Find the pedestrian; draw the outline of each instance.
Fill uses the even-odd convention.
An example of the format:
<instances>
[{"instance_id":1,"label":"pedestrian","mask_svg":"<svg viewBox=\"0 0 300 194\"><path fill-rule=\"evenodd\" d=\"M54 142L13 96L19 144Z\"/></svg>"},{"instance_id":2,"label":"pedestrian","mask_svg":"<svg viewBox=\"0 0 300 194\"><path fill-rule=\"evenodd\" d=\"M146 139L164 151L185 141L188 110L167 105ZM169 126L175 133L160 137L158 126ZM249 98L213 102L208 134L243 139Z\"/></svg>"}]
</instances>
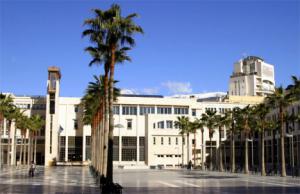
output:
<instances>
[{"instance_id":1,"label":"pedestrian","mask_svg":"<svg viewBox=\"0 0 300 194\"><path fill-rule=\"evenodd\" d=\"M188 169L191 170L192 166L192 161L190 160L188 164Z\"/></svg>"},{"instance_id":2,"label":"pedestrian","mask_svg":"<svg viewBox=\"0 0 300 194\"><path fill-rule=\"evenodd\" d=\"M32 160L29 171L29 176L33 177L34 176L34 172L36 167L33 161Z\"/></svg>"}]
</instances>

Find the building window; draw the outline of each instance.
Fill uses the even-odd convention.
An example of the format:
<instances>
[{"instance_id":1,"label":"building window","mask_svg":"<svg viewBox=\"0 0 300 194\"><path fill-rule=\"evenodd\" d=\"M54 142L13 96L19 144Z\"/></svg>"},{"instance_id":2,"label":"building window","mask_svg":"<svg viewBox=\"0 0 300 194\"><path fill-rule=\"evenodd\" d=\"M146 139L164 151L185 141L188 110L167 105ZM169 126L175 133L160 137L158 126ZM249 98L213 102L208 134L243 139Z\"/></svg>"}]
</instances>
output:
<instances>
[{"instance_id":1,"label":"building window","mask_svg":"<svg viewBox=\"0 0 300 194\"><path fill-rule=\"evenodd\" d=\"M176 107L178 108L174 108L174 114L188 114L188 108L180 108Z\"/></svg>"},{"instance_id":2,"label":"building window","mask_svg":"<svg viewBox=\"0 0 300 194\"><path fill-rule=\"evenodd\" d=\"M166 128L171 129L173 128L173 121L167 120L166 123Z\"/></svg>"},{"instance_id":3,"label":"building window","mask_svg":"<svg viewBox=\"0 0 300 194\"><path fill-rule=\"evenodd\" d=\"M122 137L122 161L136 161L137 159L137 138L135 137Z\"/></svg>"},{"instance_id":4,"label":"building window","mask_svg":"<svg viewBox=\"0 0 300 194\"><path fill-rule=\"evenodd\" d=\"M113 161L119 161L119 136L114 136L113 147Z\"/></svg>"},{"instance_id":5,"label":"building window","mask_svg":"<svg viewBox=\"0 0 300 194\"><path fill-rule=\"evenodd\" d=\"M153 123L153 129L155 129L156 125L157 124Z\"/></svg>"},{"instance_id":6,"label":"building window","mask_svg":"<svg viewBox=\"0 0 300 194\"><path fill-rule=\"evenodd\" d=\"M74 129L77 130L78 128L78 120L76 119L74 119Z\"/></svg>"},{"instance_id":7,"label":"building window","mask_svg":"<svg viewBox=\"0 0 300 194\"><path fill-rule=\"evenodd\" d=\"M156 137L153 137L153 145L156 145Z\"/></svg>"},{"instance_id":8,"label":"building window","mask_svg":"<svg viewBox=\"0 0 300 194\"><path fill-rule=\"evenodd\" d=\"M131 130L132 128L132 119L127 119L127 129Z\"/></svg>"},{"instance_id":9,"label":"building window","mask_svg":"<svg viewBox=\"0 0 300 194\"><path fill-rule=\"evenodd\" d=\"M157 107L157 114L172 114L172 110L171 107Z\"/></svg>"},{"instance_id":10,"label":"building window","mask_svg":"<svg viewBox=\"0 0 300 194\"><path fill-rule=\"evenodd\" d=\"M77 106L76 104L74 107L74 112L76 112L77 113L79 108L78 104Z\"/></svg>"},{"instance_id":11,"label":"building window","mask_svg":"<svg viewBox=\"0 0 300 194\"><path fill-rule=\"evenodd\" d=\"M137 107L133 106L123 106L122 109L122 114L125 115L137 115Z\"/></svg>"},{"instance_id":12,"label":"building window","mask_svg":"<svg viewBox=\"0 0 300 194\"><path fill-rule=\"evenodd\" d=\"M145 161L145 137L139 137L139 161Z\"/></svg>"},{"instance_id":13,"label":"building window","mask_svg":"<svg viewBox=\"0 0 300 194\"><path fill-rule=\"evenodd\" d=\"M140 109L140 115L151 114L155 114L155 108L153 107L149 107L141 106Z\"/></svg>"},{"instance_id":14,"label":"building window","mask_svg":"<svg viewBox=\"0 0 300 194\"><path fill-rule=\"evenodd\" d=\"M176 137L175 142L176 140L176 145L178 145L178 137Z\"/></svg>"},{"instance_id":15,"label":"building window","mask_svg":"<svg viewBox=\"0 0 300 194\"><path fill-rule=\"evenodd\" d=\"M171 137L169 137L168 140L168 144L171 145Z\"/></svg>"},{"instance_id":16,"label":"building window","mask_svg":"<svg viewBox=\"0 0 300 194\"><path fill-rule=\"evenodd\" d=\"M113 106L113 114L118 115L119 115L120 107L118 106Z\"/></svg>"},{"instance_id":17,"label":"building window","mask_svg":"<svg viewBox=\"0 0 300 194\"><path fill-rule=\"evenodd\" d=\"M182 141L183 145L185 145L185 138L183 136Z\"/></svg>"},{"instance_id":18,"label":"building window","mask_svg":"<svg viewBox=\"0 0 300 194\"><path fill-rule=\"evenodd\" d=\"M165 144L164 143L164 139L165 138L161 137L161 145Z\"/></svg>"},{"instance_id":19,"label":"building window","mask_svg":"<svg viewBox=\"0 0 300 194\"><path fill-rule=\"evenodd\" d=\"M192 116L196 116L196 109L192 109Z\"/></svg>"},{"instance_id":20,"label":"building window","mask_svg":"<svg viewBox=\"0 0 300 194\"><path fill-rule=\"evenodd\" d=\"M164 121L161 121L157 123L158 125L159 130L160 129L164 129Z\"/></svg>"},{"instance_id":21,"label":"building window","mask_svg":"<svg viewBox=\"0 0 300 194\"><path fill-rule=\"evenodd\" d=\"M192 145L195 145L195 139L192 139Z\"/></svg>"}]
</instances>

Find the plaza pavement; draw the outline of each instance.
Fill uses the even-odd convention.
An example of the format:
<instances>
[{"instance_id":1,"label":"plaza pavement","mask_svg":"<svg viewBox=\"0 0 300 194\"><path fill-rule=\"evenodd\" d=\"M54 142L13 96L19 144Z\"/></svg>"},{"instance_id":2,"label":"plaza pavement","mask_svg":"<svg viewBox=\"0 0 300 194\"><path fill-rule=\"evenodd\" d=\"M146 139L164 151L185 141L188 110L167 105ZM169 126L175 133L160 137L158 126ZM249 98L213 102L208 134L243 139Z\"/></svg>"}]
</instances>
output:
<instances>
[{"instance_id":1,"label":"plaza pavement","mask_svg":"<svg viewBox=\"0 0 300 194\"><path fill-rule=\"evenodd\" d=\"M284 177L262 177L255 175L248 175L201 171L175 170L136 170L116 169L114 172L114 180L124 187L123 192L125 194L149 193L154 194L225 194L233 193L236 194L265 194L269 193L276 194L300 194L300 178ZM0 172L0 193L75 193L88 193L100 193L99 188L95 182L95 180L90 173L88 167L72 167L51 167L47 168L41 167L37 167L36 175L32 178L28 177L28 169L20 169L12 171L5 171Z\"/></svg>"}]
</instances>

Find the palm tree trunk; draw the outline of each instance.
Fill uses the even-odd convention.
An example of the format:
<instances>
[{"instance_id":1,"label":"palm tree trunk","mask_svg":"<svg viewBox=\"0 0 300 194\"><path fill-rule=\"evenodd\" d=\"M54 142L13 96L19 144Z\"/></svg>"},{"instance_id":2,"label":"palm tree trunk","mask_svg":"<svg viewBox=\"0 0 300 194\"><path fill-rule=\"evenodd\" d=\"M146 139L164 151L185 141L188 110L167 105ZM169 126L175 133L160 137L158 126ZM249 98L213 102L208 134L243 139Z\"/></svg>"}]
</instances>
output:
<instances>
[{"instance_id":1,"label":"palm tree trunk","mask_svg":"<svg viewBox=\"0 0 300 194\"><path fill-rule=\"evenodd\" d=\"M244 161L245 159L244 164L245 167L244 172L245 174L249 174L249 170L248 159L248 134L249 133L245 132L245 143L244 141L245 145L244 152L245 152L245 156Z\"/></svg>"},{"instance_id":2,"label":"palm tree trunk","mask_svg":"<svg viewBox=\"0 0 300 194\"><path fill-rule=\"evenodd\" d=\"M201 163L202 169L203 170L205 170L204 161L204 129L201 129L201 132L202 136L201 134L202 138L201 136L202 140L202 147L201 152L202 154L201 159L202 165Z\"/></svg>"},{"instance_id":3,"label":"palm tree trunk","mask_svg":"<svg viewBox=\"0 0 300 194\"><path fill-rule=\"evenodd\" d=\"M275 135L275 131L273 130L271 130L272 134L272 166L273 170L272 170L274 174L276 169L275 156L275 142L276 140Z\"/></svg>"},{"instance_id":4,"label":"palm tree trunk","mask_svg":"<svg viewBox=\"0 0 300 194\"><path fill-rule=\"evenodd\" d=\"M19 161L21 165L22 165L24 161L23 160L23 156L24 142L23 136L21 133L21 139L20 152Z\"/></svg>"},{"instance_id":5,"label":"palm tree trunk","mask_svg":"<svg viewBox=\"0 0 300 194\"><path fill-rule=\"evenodd\" d=\"M222 145L221 142L222 144L221 138L221 134L222 130L220 126L219 128L219 171L222 172L224 171L223 164L222 150L221 145Z\"/></svg>"},{"instance_id":6,"label":"palm tree trunk","mask_svg":"<svg viewBox=\"0 0 300 194\"><path fill-rule=\"evenodd\" d=\"M194 146L193 150L194 164L194 169L196 166L196 128L194 131Z\"/></svg>"},{"instance_id":7,"label":"palm tree trunk","mask_svg":"<svg viewBox=\"0 0 300 194\"><path fill-rule=\"evenodd\" d=\"M186 139L187 143L187 164L189 164L190 158L190 153L189 150L190 152L189 148L190 150L189 145L189 133L187 133L187 141Z\"/></svg>"},{"instance_id":8,"label":"palm tree trunk","mask_svg":"<svg viewBox=\"0 0 300 194\"><path fill-rule=\"evenodd\" d=\"M105 96L105 104L104 121L104 137L103 154L102 170L102 174L105 176L103 177L107 177L107 172L108 154L108 144L109 126L109 93L108 76L108 72L106 68L105 70L104 84Z\"/></svg>"},{"instance_id":9,"label":"palm tree trunk","mask_svg":"<svg viewBox=\"0 0 300 194\"><path fill-rule=\"evenodd\" d=\"M17 137L16 139L17 130L15 126L14 133L14 137L13 135L14 141L14 146L13 144L14 147L13 159L12 157L13 160L13 165L16 165L17 149ZM11 125L10 126L11 128Z\"/></svg>"},{"instance_id":10,"label":"palm tree trunk","mask_svg":"<svg viewBox=\"0 0 300 194\"><path fill-rule=\"evenodd\" d=\"M36 161L37 149L37 134L35 134L35 138L34 147L34 162L36 165Z\"/></svg>"},{"instance_id":11,"label":"palm tree trunk","mask_svg":"<svg viewBox=\"0 0 300 194\"><path fill-rule=\"evenodd\" d=\"M114 77L115 59L115 55L116 45L113 44L111 48L111 57L110 66L109 70L110 70L109 89L109 129L108 152L108 157L107 172L108 182L113 182L113 141L114 137L113 136L114 124L113 111L114 91Z\"/></svg>"},{"instance_id":12,"label":"palm tree trunk","mask_svg":"<svg viewBox=\"0 0 300 194\"><path fill-rule=\"evenodd\" d=\"M281 144L281 176L284 177L286 176L286 169L285 160L285 156L284 147L285 149L284 140L284 126L283 115L284 117L282 107L280 107L280 118L281 132L280 136Z\"/></svg>"},{"instance_id":13,"label":"palm tree trunk","mask_svg":"<svg viewBox=\"0 0 300 194\"><path fill-rule=\"evenodd\" d=\"M235 131L231 130L231 158L230 156L231 162L231 172L234 173L235 171L235 143L234 136L234 132Z\"/></svg>"},{"instance_id":14,"label":"palm tree trunk","mask_svg":"<svg viewBox=\"0 0 300 194\"><path fill-rule=\"evenodd\" d=\"M210 165L209 169L212 171L213 170L212 163L213 158L212 155L213 157L212 151L213 153L212 148L212 139L211 135L209 135L210 137L209 136L210 142Z\"/></svg>"},{"instance_id":15,"label":"palm tree trunk","mask_svg":"<svg viewBox=\"0 0 300 194\"><path fill-rule=\"evenodd\" d=\"M261 136L261 174L262 176L266 176L265 163L265 147L264 142L265 144L264 139L264 129L262 129Z\"/></svg>"},{"instance_id":16,"label":"palm tree trunk","mask_svg":"<svg viewBox=\"0 0 300 194\"><path fill-rule=\"evenodd\" d=\"M182 134L182 167L184 167L184 134Z\"/></svg>"},{"instance_id":17,"label":"palm tree trunk","mask_svg":"<svg viewBox=\"0 0 300 194\"><path fill-rule=\"evenodd\" d=\"M3 161L2 154L2 133L3 129L2 131L3 127L3 123L1 122L3 122L2 115L1 113L0 118L0 168L1 170Z\"/></svg>"}]
</instances>

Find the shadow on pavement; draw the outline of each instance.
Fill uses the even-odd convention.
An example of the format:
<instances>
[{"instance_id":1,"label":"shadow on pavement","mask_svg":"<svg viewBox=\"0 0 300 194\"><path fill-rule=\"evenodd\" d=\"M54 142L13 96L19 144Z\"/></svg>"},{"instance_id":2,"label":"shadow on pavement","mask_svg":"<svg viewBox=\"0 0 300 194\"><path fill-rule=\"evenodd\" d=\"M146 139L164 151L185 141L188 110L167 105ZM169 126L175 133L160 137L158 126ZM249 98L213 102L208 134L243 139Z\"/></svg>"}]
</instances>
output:
<instances>
[{"instance_id":1,"label":"shadow on pavement","mask_svg":"<svg viewBox=\"0 0 300 194\"><path fill-rule=\"evenodd\" d=\"M196 187L180 187L176 188L162 187L158 188L138 187L125 187L123 191L124 194L141 194L139 193L146 194L220 194L224 193L237 194L251 194L255 193L260 194L299 194L300 192L300 187L200 187L202 188Z\"/></svg>"}]
</instances>

